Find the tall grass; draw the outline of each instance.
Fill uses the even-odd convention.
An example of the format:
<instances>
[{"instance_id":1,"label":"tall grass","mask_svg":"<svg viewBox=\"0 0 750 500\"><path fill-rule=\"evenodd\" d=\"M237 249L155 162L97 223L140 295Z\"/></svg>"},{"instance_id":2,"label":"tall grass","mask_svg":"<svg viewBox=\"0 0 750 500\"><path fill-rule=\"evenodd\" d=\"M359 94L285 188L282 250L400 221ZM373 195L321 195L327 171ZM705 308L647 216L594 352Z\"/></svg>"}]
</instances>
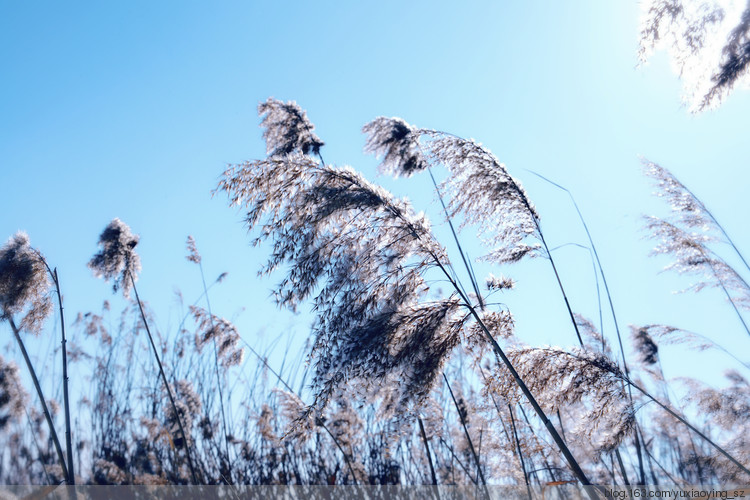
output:
<instances>
[{"instance_id":1,"label":"tall grass","mask_svg":"<svg viewBox=\"0 0 750 500\"><path fill-rule=\"evenodd\" d=\"M593 237L586 228L597 271L605 286L618 344L615 356L606 335L575 311L543 231L541 217L520 184L491 152L476 143L442 132L412 127L400 119L379 118L366 126L367 150L382 158L381 170L406 178L428 169L459 251L460 270L424 215L350 167L338 168L323 161L323 143L300 106L270 99L259 106L269 157L229 167L217 188L245 212L245 222L259 243L270 245L270 259L260 271L283 275L273 294L277 305L293 309L311 306L315 314L303 380L310 384L295 392L301 362L278 365L231 322L214 313L222 307L208 296L221 277L208 286L195 240L188 238L188 260L199 266L202 295L182 307L183 317L177 329L161 333L135 285L141 262L135 250L139 238L117 218L100 235L100 249L88 266L131 300L118 317L106 303L102 311L79 314L73 329L63 330L63 416L56 413L54 400L46 400L20 332L40 332L50 307L50 275L63 313L58 277L20 235L0 250L0 305L35 382L43 413L29 403L15 364L0 359L0 480L6 483L73 483L74 450L81 480L93 484L345 484L516 485L530 498L555 488L564 496L566 485L646 482L683 485L740 483L750 478L750 389L742 360L728 376L729 388L717 391L696 379L668 381L660 367L660 350L676 343L738 355L696 333L661 325L635 326L628 355ZM714 246L724 240L741 261L745 259L706 207L665 169L646 164L675 211L667 218L648 220L649 230L661 240L657 251L675 258L674 269L702 276L702 286L721 289L741 321L750 298L745 273L733 269ZM508 308L492 301L496 292L512 293L513 280L488 276L484 291L461 242L465 225L478 230L492 265L504 266L534 255L548 260L576 335L574 348L527 345ZM71 379L78 404L68 401L68 363L92 375L91 391L85 391L81 380ZM54 429L61 417L66 425L66 458ZM690 388L689 397L678 401L674 395L677 383ZM431 172L447 166L447 180L438 184ZM92 431L71 430L71 417ZM436 294L435 281L447 285L448 294ZM703 226L717 236L707 239Z\"/></svg>"}]
</instances>

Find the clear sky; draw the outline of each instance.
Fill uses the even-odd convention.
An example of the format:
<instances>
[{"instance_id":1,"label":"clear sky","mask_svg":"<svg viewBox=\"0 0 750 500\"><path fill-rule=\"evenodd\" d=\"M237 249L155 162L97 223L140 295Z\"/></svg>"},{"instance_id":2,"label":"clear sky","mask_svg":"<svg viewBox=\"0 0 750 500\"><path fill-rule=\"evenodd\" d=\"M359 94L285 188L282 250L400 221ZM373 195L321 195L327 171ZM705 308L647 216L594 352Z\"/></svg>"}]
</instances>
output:
<instances>
[{"instance_id":1,"label":"clear sky","mask_svg":"<svg viewBox=\"0 0 750 500\"><path fill-rule=\"evenodd\" d=\"M239 212L228 207L224 195L210 195L226 165L265 156L255 106L268 97L297 101L316 125L326 161L353 166L400 195L407 195L439 225L440 218L426 177L394 181L376 175L374 158L363 156L361 126L379 115L398 116L413 124L475 138L491 149L523 183L539 209L550 246L586 241L566 196L528 173L532 169L564 185L574 193L596 240L622 325L665 323L706 334L742 355L750 343L728 304L713 290L696 296L670 294L690 282L658 272L668 261L646 257L652 244L642 239L641 214L666 214L667 207L651 196L652 186L640 173L639 154L666 166L707 204L745 252L750 252L746 131L750 92L738 90L717 110L694 116L680 105L680 83L664 54L657 54L646 67L635 68L640 7L637 1L505 2L446 2L433 0L406 2L229 2L1 2L0 13L0 240L22 229L59 271L70 321L77 312L98 311L103 299L112 299L111 286L94 278L86 267L103 227L117 216L142 237L138 249L144 264L138 290L154 309L162 333L174 333L180 314L173 290L180 288L189 304L201 293L198 270L184 259L187 234L195 236L209 282L226 270L227 281L212 291L213 312L235 321L246 341L261 347L283 332L305 338L310 316L276 312L268 296L279 275L259 280L255 274L266 256L263 248L251 249ZM479 269L517 278L518 290L501 296L517 317L518 335L531 342L573 345L575 339L547 263L539 260L512 267ZM556 252L574 309L593 319L598 318L591 260L585 251L568 246ZM663 352L668 375L696 373L677 350ZM473 257L483 253L469 230L461 235ZM731 363L718 359L705 369L718 374Z\"/></svg>"}]
</instances>

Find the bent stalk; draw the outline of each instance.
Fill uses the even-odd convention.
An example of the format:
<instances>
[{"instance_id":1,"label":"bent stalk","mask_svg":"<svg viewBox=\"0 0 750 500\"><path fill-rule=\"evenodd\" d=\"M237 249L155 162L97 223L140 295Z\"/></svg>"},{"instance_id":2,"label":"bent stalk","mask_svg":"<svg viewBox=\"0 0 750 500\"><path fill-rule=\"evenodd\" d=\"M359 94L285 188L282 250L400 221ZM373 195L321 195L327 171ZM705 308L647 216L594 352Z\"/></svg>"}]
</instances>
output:
<instances>
[{"instance_id":1,"label":"bent stalk","mask_svg":"<svg viewBox=\"0 0 750 500\"><path fill-rule=\"evenodd\" d=\"M39 381L24 344L20 336L20 332L11 316L8 313L6 316L23 356L30 373L35 388L43 410L44 415L50 431L50 436L53 442L62 469L63 475L68 479L69 475L68 471L58 436L54 427L51 416L46 403Z\"/></svg>"}]
</instances>

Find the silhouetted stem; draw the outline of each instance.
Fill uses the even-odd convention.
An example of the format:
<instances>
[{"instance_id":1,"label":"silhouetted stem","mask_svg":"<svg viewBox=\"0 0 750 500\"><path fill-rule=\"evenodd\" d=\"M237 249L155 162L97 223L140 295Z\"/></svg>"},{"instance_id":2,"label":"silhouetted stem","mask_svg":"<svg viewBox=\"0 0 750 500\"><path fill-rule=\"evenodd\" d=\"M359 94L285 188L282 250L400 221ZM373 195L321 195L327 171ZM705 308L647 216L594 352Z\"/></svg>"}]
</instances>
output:
<instances>
[{"instance_id":1,"label":"silhouetted stem","mask_svg":"<svg viewBox=\"0 0 750 500\"><path fill-rule=\"evenodd\" d=\"M432 172L431 168L427 168L428 172L433 183L434 187L450 229L458 250L468 274L481 309L484 309L485 305L477 283L476 278L464 252L456 231L453 224L436 181Z\"/></svg>"},{"instance_id":2,"label":"silhouetted stem","mask_svg":"<svg viewBox=\"0 0 750 500\"><path fill-rule=\"evenodd\" d=\"M479 477L481 481L482 485L486 487L486 482L481 467L478 456L474 448L472 440L467 429L464 416L452 390L451 386L444 372L443 377L448 389L453 402L458 414L460 422L464 431L469 447L476 464Z\"/></svg>"},{"instance_id":3,"label":"silhouetted stem","mask_svg":"<svg viewBox=\"0 0 750 500\"><path fill-rule=\"evenodd\" d=\"M529 170L527 171L567 193L577 213L590 245L591 250L598 266L600 275L603 283L614 325L625 372L626 375L629 379L630 375L624 350L622 338L614 306L612 297L600 259L589 228L572 192L563 186L533 171ZM641 449L640 441L637 433L635 433L634 442L638 458L641 483L645 485L645 474ZM628 394L632 405L632 391L628 385ZM603 328L601 329L602 338L604 338ZM598 289L598 280L597 282L597 291Z\"/></svg>"},{"instance_id":4,"label":"silhouetted stem","mask_svg":"<svg viewBox=\"0 0 750 500\"><path fill-rule=\"evenodd\" d=\"M224 404L222 384L222 380L219 369L218 350L216 343L216 338L214 335L213 340L215 369L215 373L217 378L217 387L218 391L222 422L222 428L224 435L224 442L227 464L230 460L228 442L228 435ZM201 262L199 260L198 264L200 272L209 315L210 325L212 330L215 328L214 321L204 274Z\"/></svg>"},{"instance_id":5,"label":"silhouetted stem","mask_svg":"<svg viewBox=\"0 0 750 500\"><path fill-rule=\"evenodd\" d=\"M66 448L68 471L68 485L75 486L75 479L73 453L70 412L69 397L69 380L67 366L67 356L64 311L57 270L56 268L51 272L54 282L58 301L61 323L62 349L63 387L63 392L65 419L65 428ZM48 271L50 266L47 266Z\"/></svg>"},{"instance_id":6,"label":"silhouetted stem","mask_svg":"<svg viewBox=\"0 0 750 500\"><path fill-rule=\"evenodd\" d=\"M423 423L421 417L417 417L419 427L422 440L424 445L429 466L432 480L432 485L437 486L437 479L428 442Z\"/></svg>"},{"instance_id":7,"label":"silhouetted stem","mask_svg":"<svg viewBox=\"0 0 750 500\"><path fill-rule=\"evenodd\" d=\"M615 454L625 486L631 486L622 458L619 448L615 449Z\"/></svg>"},{"instance_id":8,"label":"silhouetted stem","mask_svg":"<svg viewBox=\"0 0 750 500\"><path fill-rule=\"evenodd\" d=\"M144 325L145 329L154 353L159 371L167 392L170 403L174 412L183 441L187 460L191 473L192 478L195 485L199 485L195 469L192 460L190 452L190 448L186 433L170 387L159 356L158 351L149 328L145 313L142 304L140 300L132 273L128 272L133 288Z\"/></svg>"},{"instance_id":9,"label":"silhouetted stem","mask_svg":"<svg viewBox=\"0 0 750 500\"><path fill-rule=\"evenodd\" d=\"M30 359L24 344L20 336L20 332L10 314L6 312L6 317L10 325L28 368L35 388L43 410L44 415L50 431L50 436L53 442L63 473L67 480L69 476L61 445L56 432L37 376Z\"/></svg>"},{"instance_id":10,"label":"silhouetted stem","mask_svg":"<svg viewBox=\"0 0 750 500\"><path fill-rule=\"evenodd\" d=\"M527 473L525 464L515 423L515 419L513 413L512 406L508 403L508 407L510 415L512 430L523 474L529 499L532 500L532 495L530 487L529 478Z\"/></svg>"}]
</instances>

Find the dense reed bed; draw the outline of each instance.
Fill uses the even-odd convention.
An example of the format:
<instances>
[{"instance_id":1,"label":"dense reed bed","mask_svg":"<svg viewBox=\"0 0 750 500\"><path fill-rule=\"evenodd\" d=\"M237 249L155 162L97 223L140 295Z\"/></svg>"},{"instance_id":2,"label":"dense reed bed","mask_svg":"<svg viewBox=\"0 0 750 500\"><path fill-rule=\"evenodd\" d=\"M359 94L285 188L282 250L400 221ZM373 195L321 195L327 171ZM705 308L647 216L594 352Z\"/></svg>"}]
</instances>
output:
<instances>
[{"instance_id":1,"label":"dense reed bed","mask_svg":"<svg viewBox=\"0 0 750 500\"><path fill-rule=\"evenodd\" d=\"M324 144L304 112L297 104L269 99L259 106L268 157L228 167L214 192L241 211L254 243L269 249L269 260L259 271L281 277L272 297L280 308L310 308L315 316L305 357L286 356L278 367L253 345L253 332L238 331L231 321L213 314L210 292L223 278L207 283L197 242L189 236L186 258L198 267L203 293L194 303L182 304L185 316L174 331L160 332L135 286L141 267L137 249L139 238L118 218L103 230L89 267L123 293L130 306L117 313L105 302L101 310L81 313L66 326L58 276L24 234L14 235L0 250L0 319L11 331L26 365L0 355L0 482L7 484L357 484L520 485L530 498L550 485L577 484L729 485L750 482L750 387L743 355L678 326L621 324L591 234L588 241L615 329L606 335L575 310L544 232L542 218L518 180L487 148L446 132L412 126L400 119L379 117L365 126L366 150L381 159L381 172L399 177L430 175L453 241L439 241L426 215L349 167L337 167L323 161ZM665 168L644 160L644 168L672 209L668 218L646 217L645 230L657 243L654 252L673 259L669 269L696 277L694 291L714 286L726 297L727 311L741 335L750 334L745 318L750 305L750 270L742 253L706 206ZM532 257L547 261L570 322L560 327L574 348L528 344L508 308L493 301L497 293L513 293L514 280L501 276L476 277L464 243L475 238L487 247L484 259L500 272L512 274L512 264ZM661 367L662 347L680 343L701 351L713 348L736 360L737 369L726 372L727 388L715 389L701 379L667 380ZM60 380L45 380L45 387L63 387L64 410L44 390L23 342L27 335L46 335L62 344L53 361L63 369ZM67 365L78 364L91 378L69 381L77 398L69 399ZM54 309L53 292L58 300L60 334L45 322ZM746 266L734 268L727 262L726 247ZM689 390L687 398L676 398L675 383ZM27 375L34 382L35 397L25 385ZM440 170L446 179L438 183L432 172Z\"/></svg>"}]
</instances>

